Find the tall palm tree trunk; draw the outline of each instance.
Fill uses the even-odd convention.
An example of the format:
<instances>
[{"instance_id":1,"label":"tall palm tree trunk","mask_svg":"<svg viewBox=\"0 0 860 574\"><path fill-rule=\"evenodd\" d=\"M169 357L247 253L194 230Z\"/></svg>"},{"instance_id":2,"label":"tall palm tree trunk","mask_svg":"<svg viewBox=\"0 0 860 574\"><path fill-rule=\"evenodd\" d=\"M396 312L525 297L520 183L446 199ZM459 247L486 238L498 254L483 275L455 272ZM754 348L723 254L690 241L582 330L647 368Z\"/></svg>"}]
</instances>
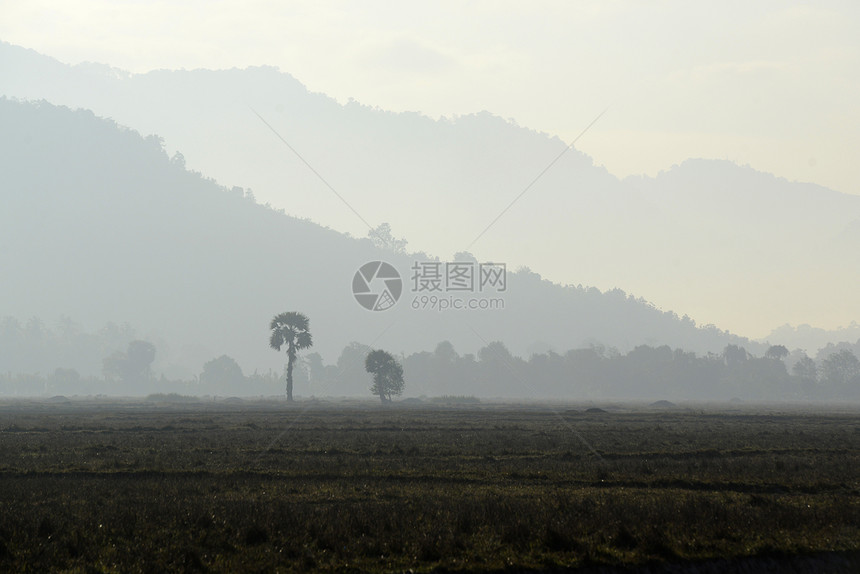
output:
<instances>
[{"instance_id":1,"label":"tall palm tree trunk","mask_svg":"<svg viewBox=\"0 0 860 574\"><path fill-rule=\"evenodd\" d=\"M296 356L296 352L292 344L290 346L288 352L288 356L287 373L286 384L287 402L293 402L293 366Z\"/></svg>"}]
</instances>

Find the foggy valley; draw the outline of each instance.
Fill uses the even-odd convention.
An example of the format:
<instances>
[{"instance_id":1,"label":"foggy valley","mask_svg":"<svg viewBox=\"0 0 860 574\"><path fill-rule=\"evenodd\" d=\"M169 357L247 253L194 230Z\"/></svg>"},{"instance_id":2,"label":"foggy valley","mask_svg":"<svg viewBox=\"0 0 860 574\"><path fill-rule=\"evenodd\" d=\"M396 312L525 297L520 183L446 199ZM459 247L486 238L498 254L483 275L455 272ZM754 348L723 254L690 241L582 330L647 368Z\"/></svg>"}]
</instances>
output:
<instances>
[{"instance_id":1,"label":"foggy valley","mask_svg":"<svg viewBox=\"0 0 860 574\"><path fill-rule=\"evenodd\" d=\"M860 199L853 156L860 145L858 8L841 2L709 6L680 3L413 4L220 2L208 4L12 2L0 4L0 571L7 572L725 572L857 572L860 568Z\"/></svg>"}]
</instances>

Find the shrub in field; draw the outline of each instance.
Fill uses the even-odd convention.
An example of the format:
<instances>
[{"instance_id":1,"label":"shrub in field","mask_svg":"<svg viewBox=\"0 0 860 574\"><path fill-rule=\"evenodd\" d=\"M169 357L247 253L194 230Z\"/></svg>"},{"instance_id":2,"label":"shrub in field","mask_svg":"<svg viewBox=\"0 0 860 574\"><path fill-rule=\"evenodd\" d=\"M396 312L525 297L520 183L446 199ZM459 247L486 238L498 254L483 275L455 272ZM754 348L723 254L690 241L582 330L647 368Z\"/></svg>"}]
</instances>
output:
<instances>
[{"instance_id":1,"label":"shrub in field","mask_svg":"<svg viewBox=\"0 0 860 574\"><path fill-rule=\"evenodd\" d=\"M378 395L383 403L392 401L392 395L398 395L402 394L404 386L403 369L399 362L390 354L383 350L374 350L368 354L365 363L366 370L373 375L373 384L370 391L374 394Z\"/></svg>"}]
</instances>

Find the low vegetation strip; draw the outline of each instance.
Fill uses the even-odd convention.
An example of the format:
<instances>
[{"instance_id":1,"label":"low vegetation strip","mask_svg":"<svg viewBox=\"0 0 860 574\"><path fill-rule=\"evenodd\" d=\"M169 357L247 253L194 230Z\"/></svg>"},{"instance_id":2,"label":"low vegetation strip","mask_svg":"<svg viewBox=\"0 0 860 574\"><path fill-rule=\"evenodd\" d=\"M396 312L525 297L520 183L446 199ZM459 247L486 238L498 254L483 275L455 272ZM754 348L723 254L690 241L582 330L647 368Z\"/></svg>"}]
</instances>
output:
<instances>
[{"instance_id":1,"label":"low vegetation strip","mask_svg":"<svg viewBox=\"0 0 860 574\"><path fill-rule=\"evenodd\" d=\"M395 572L408 571L660 572L783 571L788 563L797 571L857 571L860 531L860 421L855 413L753 413L694 416L689 413L614 408L595 421L584 417L560 421L555 407L362 407L289 408L255 405L167 409L152 405L111 411L92 404L43 411L0 405L0 571L320 571ZM600 459L582 444L569 425L601 455Z\"/></svg>"}]
</instances>

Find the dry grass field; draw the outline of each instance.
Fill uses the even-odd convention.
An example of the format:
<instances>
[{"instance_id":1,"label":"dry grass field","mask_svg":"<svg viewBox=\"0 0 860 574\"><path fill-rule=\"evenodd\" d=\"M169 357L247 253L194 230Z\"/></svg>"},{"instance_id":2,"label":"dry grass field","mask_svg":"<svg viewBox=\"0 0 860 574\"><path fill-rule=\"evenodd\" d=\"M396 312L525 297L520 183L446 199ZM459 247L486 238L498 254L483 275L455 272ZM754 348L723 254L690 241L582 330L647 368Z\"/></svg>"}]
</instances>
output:
<instances>
[{"instance_id":1,"label":"dry grass field","mask_svg":"<svg viewBox=\"0 0 860 574\"><path fill-rule=\"evenodd\" d=\"M395 405L388 408L372 403L237 401L172 403L74 400L66 402L0 402L0 571L135 572L195 571L466 572L588 572L860 571L860 417L858 411L768 407L653 408L626 405L593 412L577 405Z\"/></svg>"}]
</instances>

